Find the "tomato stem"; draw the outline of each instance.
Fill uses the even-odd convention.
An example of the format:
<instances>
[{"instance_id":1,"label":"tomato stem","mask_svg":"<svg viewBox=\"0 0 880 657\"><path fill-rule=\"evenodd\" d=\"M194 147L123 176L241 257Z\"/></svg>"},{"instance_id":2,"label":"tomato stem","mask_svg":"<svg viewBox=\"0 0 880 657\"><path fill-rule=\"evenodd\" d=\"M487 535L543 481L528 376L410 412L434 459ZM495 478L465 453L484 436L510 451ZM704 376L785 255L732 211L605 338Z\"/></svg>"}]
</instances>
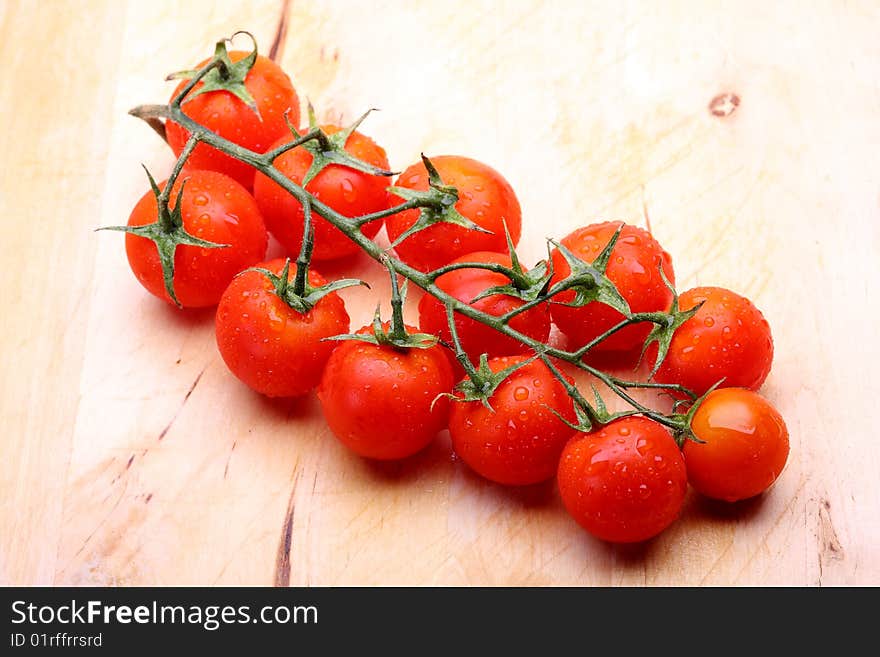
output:
<instances>
[{"instance_id":1,"label":"tomato stem","mask_svg":"<svg viewBox=\"0 0 880 657\"><path fill-rule=\"evenodd\" d=\"M340 138L324 134L316 124L311 110L310 131L300 136L292 125L296 139L265 153L258 153L231 142L190 118L181 110L181 104L197 84L216 67L221 78L225 62L218 56L197 71L188 72L188 82L168 105L144 105L130 111L154 128L162 119L175 121L191 135L163 193L166 203L172 186L189 155L198 143L202 142L256 169L287 191L302 204L305 218L302 245L296 261L296 274L292 290L285 290L285 296L308 297L308 270L314 246L313 212L342 232L370 257L388 267L392 280L392 321L387 337L393 343L412 342L412 336L407 336L403 316L403 294L398 284L397 274L444 303L457 358L476 388L494 379L482 360L476 368L461 347L454 321L456 314L475 320L521 343L535 353L532 359L540 357L563 384L574 402L582 430L595 421L602 423L621 414L608 414L597 391L595 404L589 403L555 366L552 359L566 362L598 379L632 408L622 414L642 414L676 431L682 431L682 416L674 414L665 415L638 402L626 391L639 388L673 391L695 400L697 395L681 385L627 380L611 375L585 363L583 359L594 348L612 335L630 325L645 322L653 324L656 329L652 334L666 340L683 320L683 314L673 307L669 312L633 313L619 291L605 275L605 269L619 231L592 263L583 262L562 246L554 243L571 267L570 275L550 287L550 265L525 273L512 253L512 267L489 263L458 263L423 272L396 258L361 232L364 224L409 210L420 209L420 217L403 239L414 232L441 221L460 224L474 230L486 231L454 210L459 194L454 187L444 184L428 157L422 157L430 178L428 192L389 187L390 191L402 197L404 202L384 210L356 217L348 217L336 211L279 171L273 163L283 152L317 141L309 150L319 153L331 146L338 152ZM620 322L587 343L571 350L555 347L532 338L510 326L510 320L531 308L553 301L553 297L567 290L575 291L574 305L599 302L617 309L624 317ZM503 315L494 316L454 297L437 286L436 281L443 274L466 268L478 268L501 273L511 280L510 290L495 292L519 296L525 303ZM347 162L336 162L342 166L361 166ZM363 116L350 129L356 128Z\"/></svg>"}]
</instances>

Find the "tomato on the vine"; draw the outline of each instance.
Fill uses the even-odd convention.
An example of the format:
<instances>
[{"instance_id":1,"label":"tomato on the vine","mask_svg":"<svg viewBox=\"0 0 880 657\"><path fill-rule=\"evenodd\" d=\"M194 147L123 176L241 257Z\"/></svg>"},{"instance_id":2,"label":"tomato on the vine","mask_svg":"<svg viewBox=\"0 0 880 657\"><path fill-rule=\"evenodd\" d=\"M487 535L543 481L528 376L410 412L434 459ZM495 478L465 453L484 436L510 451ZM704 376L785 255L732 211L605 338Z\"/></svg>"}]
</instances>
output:
<instances>
[{"instance_id":1,"label":"tomato on the vine","mask_svg":"<svg viewBox=\"0 0 880 657\"><path fill-rule=\"evenodd\" d=\"M569 514L590 533L604 541L625 543L644 541L658 534L679 517L688 485L684 459L671 434L657 422L642 417L632 416L616 420L590 433L576 435L566 446L559 461L558 484L561 498Z\"/></svg>"},{"instance_id":2,"label":"tomato on the vine","mask_svg":"<svg viewBox=\"0 0 880 657\"><path fill-rule=\"evenodd\" d=\"M474 298L488 289L509 284L510 280L502 273L476 268L464 268L451 271L438 277L436 283L443 291L483 312L498 317L522 306L525 302L513 296L502 294L492 294L471 303ZM529 347L514 338L502 334L489 326L460 314L455 313L455 327L464 350L475 363L483 352L491 356L500 356L529 352ZM426 293L419 302L419 325L422 331L436 335L448 343L453 343L444 305L434 296ZM550 331L550 312L547 304L541 304L512 317L508 326L540 342L546 342ZM511 259L508 254L489 252L476 252L461 257L449 263L492 263L511 268Z\"/></svg>"},{"instance_id":3,"label":"tomato on the vine","mask_svg":"<svg viewBox=\"0 0 880 657\"><path fill-rule=\"evenodd\" d=\"M269 58L258 55L243 84L253 99L259 114L242 100L226 90L216 90L193 96L204 84L199 82L180 106L186 115L213 132L243 147L263 154L278 137L289 133L284 117L285 111L293 125L298 124L300 112L298 96L287 74ZM255 170L249 165L221 152L206 144L202 143L197 145L187 162L187 167L217 171L230 176L250 190L253 186ZM180 155L190 135L181 125L169 120L166 124L166 134L168 142L176 156ZM252 54L241 51L232 51L227 54L234 64ZM181 91L188 81L183 79L170 97L174 98ZM195 68L200 69L212 60L206 59Z\"/></svg>"},{"instance_id":4,"label":"tomato on the vine","mask_svg":"<svg viewBox=\"0 0 880 657\"><path fill-rule=\"evenodd\" d=\"M174 209L182 183L181 215L185 232L200 239L227 246L219 248L205 248L182 244L175 251L173 284L176 297L182 307L203 307L216 305L226 287L236 274L265 257L268 239L261 215L253 198L247 190L229 176L212 171L188 170L173 185L168 207ZM130 267L141 284L152 294L167 301L172 301L164 285L163 270L156 243L145 237L126 233L125 246ZM144 226L158 221L158 205L153 191L148 191L137 203L128 220L128 227ZM163 191L167 180L158 186Z\"/></svg>"},{"instance_id":5,"label":"tomato on the vine","mask_svg":"<svg viewBox=\"0 0 880 657\"><path fill-rule=\"evenodd\" d=\"M660 382L681 384L701 395L723 378L722 387L740 387L756 390L763 384L771 368L774 348L769 323L750 300L724 288L716 287L698 287L682 293L679 300L681 310L688 310L702 303L695 315L681 325L673 335L668 352L654 379ZM656 355L656 347L649 351L650 359Z\"/></svg>"},{"instance_id":6,"label":"tomato on the vine","mask_svg":"<svg viewBox=\"0 0 880 657\"><path fill-rule=\"evenodd\" d=\"M454 381L452 368L442 346L438 344L425 348L406 348L351 340L339 344L327 364L317 393L329 428L340 441L359 455L372 459L389 460L405 458L423 449L446 427L450 400L439 395L451 392ZM366 326L356 333L364 335L373 334L373 326Z\"/></svg>"},{"instance_id":7,"label":"tomato on the vine","mask_svg":"<svg viewBox=\"0 0 880 657\"><path fill-rule=\"evenodd\" d=\"M348 332L349 319L343 300L334 291L322 297L305 313L296 310L277 294L272 281L263 272L248 270L236 277L225 291L218 307L215 326L217 345L225 363L233 374L255 391L271 397L293 397L307 393L318 385L325 365L337 343L324 338ZM257 266L278 275L282 273L285 263L284 259L276 259ZM320 274L309 270L308 281L312 287L322 286L327 282ZM291 267L287 280L294 281L295 273Z\"/></svg>"},{"instance_id":8,"label":"tomato on the vine","mask_svg":"<svg viewBox=\"0 0 880 657\"><path fill-rule=\"evenodd\" d=\"M330 164L321 170L304 188L316 198L347 217L356 217L387 209L393 203L387 192L389 178L379 175L375 175L339 164ZM258 172L254 184L255 197L264 216L268 229L291 255L299 252L304 230L303 206L290 194L264 174ZM337 228L313 212L312 219L314 230L314 260L331 260L347 257L359 252L359 247ZM388 169L388 160L384 149L366 136L354 130L345 142L345 151L356 158L380 169ZM313 162L313 156L305 147L301 146L284 153L274 160L274 166L289 179L300 185ZM375 220L360 227L361 232L368 237L373 238L382 226L382 220ZM296 137L288 133L270 146L274 148L293 141ZM320 129L329 136L343 130L338 126L325 124ZM305 127L301 132L305 134L309 131Z\"/></svg>"},{"instance_id":9,"label":"tomato on the vine","mask_svg":"<svg viewBox=\"0 0 880 657\"><path fill-rule=\"evenodd\" d=\"M670 257L648 231L628 224L623 227L611 254L605 274L627 302L632 312L667 311L674 296L662 279L659 270L661 265L668 280L674 284L674 274ZM595 301L580 307L567 306L575 297L574 290L567 290L555 296L551 309L553 323L578 347L586 344L623 320L622 314L608 305ZM577 229L561 240L561 244L582 260L592 262L608 244L622 222L618 221L593 224ZM627 326L596 345L595 350L602 352L630 352L641 346L651 330L651 325L645 322ZM552 251L554 273L551 284L555 284L569 275L572 269L557 248Z\"/></svg>"},{"instance_id":10,"label":"tomato on the vine","mask_svg":"<svg viewBox=\"0 0 880 657\"><path fill-rule=\"evenodd\" d=\"M704 443L688 440L683 449L689 482L700 493L711 498L732 502L756 496L771 486L784 468L789 454L789 437L786 425L778 411L765 399L752 391L741 388L725 388L714 390L708 394L694 414L690 424L693 434Z\"/></svg>"},{"instance_id":11,"label":"tomato on the vine","mask_svg":"<svg viewBox=\"0 0 880 657\"><path fill-rule=\"evenodd\" d=\"M480 401L454 401L450 413L449 428L455 453L472 469L489 480L506 485L529 485L550 479L555 473L561 451L573 430L554 414L554 410L571 423L575 421L573 403L566 390L543 362L533 361L520 367L502 381L488 399L492 411ZM490 359L488 363L491 370L496 373L526 360L526 356L510 356Z\"/></svg>"},{"instance_id":12,"label":"tomato on the vine","mask_svg":"<svg viewBox=\"0 0 880 657\"><path fill-rule=\"evenodd\" d=\"M521 209L513 188L499 172L484 163L463 156L438 156L430 159L445 184L456 187L459 198L454 207L462 215L488 232L483 232L462 226L444 222L434 224L407 237L394 248L401 260L422 271L438 268L465 254L480 251L507 252L507 244L504 229L505 223L515 246L521 235ZM385 221L389 239L394 242L416 223L420 214L420 209L412 209L387 217ZM429 186L429 174L422 161L406 169L397 179L396 186L416 190L427 190Z\"/></svg>"}]
</instances>

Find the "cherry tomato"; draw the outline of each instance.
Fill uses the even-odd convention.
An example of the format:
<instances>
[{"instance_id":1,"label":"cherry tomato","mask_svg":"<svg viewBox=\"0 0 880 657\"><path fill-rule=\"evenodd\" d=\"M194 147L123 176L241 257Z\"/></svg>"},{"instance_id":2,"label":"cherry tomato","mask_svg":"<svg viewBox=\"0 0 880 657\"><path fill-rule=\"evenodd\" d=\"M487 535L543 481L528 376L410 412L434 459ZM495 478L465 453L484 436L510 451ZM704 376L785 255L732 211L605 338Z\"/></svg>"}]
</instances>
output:
<instances>
[{"instance_id":1,"label":"cherry tomato","mask_svg":"<svg viewBox=\"0 0 880 657\"><path fill-rule=\"evenodd\" d=\"M268 238L257 204L247 190L230 177L211 171L191 170L180 176L172 189L169 206L174 209L181 182L185 179L181 213L185 230L195 237L219 244L230 245L223 248L205 248L187 245L178 246L175 252L174 287L175 294L183 307L203 307L216 305L230 280L239 272L265 257ZM144 287L155 296L171 302L164 285L163 273L156 244L149 239L127 233L125 239L126 252L131 269ZM157 221L159 211L153 191L147 191L135 206L128 220L128 226L148 225ZM158 186L163 190L167 181Z\"/></svg>"},{"instance_id":2,"label":"cherry tomato","mask_svg":"<svg viewBox=\"0 0 880 657\"><path fill-rule=\"evenodd\" d=\"M387 209L392 202L387 192L388 178L369 174L341 165L326 166L305 188L321 201L347 217L355 217ZM262 173L257 173L254 185L255 196L269 230L293 256L299 252L303 236L304 220L302 205L291 195ZM329 260L347 257L359 252L359 247L331 224L313 212L312 217L315 239L314 260ZM385 151L368 137L356 131L348 137L344 150L357 158L382 169L388 169L389 165ZM313 160L311 153L302 146L282 154L274 162L275 167L296 183L301 183ZM382 226L381 219L361 226L362 234L372 238ZM288 134L271 145L271 149L294 140L294 136ZM321 129L329 135L340 131L339 126L325 125Z\"/></svg>"},{"instance_id":3,"label":"cherry tomato","mask_svg":"<svg viewBox=\"0 0 880 657\"><path fill-rule=\"evenodd\" d=\"M504 230L506 224L514 245L518 243L521 232L521 208L512 187L496 170L481 162L461 156L438 156L431 159L444 184L456 187L460 196L455 208L459 213L491 233L486 233L447 223L438 223L412 235L394 248L401 260L420 270L426 271L440 267L465 254L480 251L507 252L507 245ZM407 169L397 179L396 186L419 190L428 190L428 175L423 162L418 162ZM421 210L415 209L386 217L386 227L392 243L417 221Z\"/></svg>"},{"instance_id":4,"label":"cherry tomato","mask_svg":"<svg viewBox=\"0 0 880 657\"><path fill-rule=\"evenodd\" d=\"M701 395L723 377L722 387L742 387L756 390L763 384L771 368L774 348L769 325L759 310L747 299L726 289L717 287L700 287L684 292L680 297L680 309L687 310L702 302L702 306L692 318L679 327L673 336L668 353L655 377L658 382L679 383ZM656 353L656 348L649 353L652 359Z\"/></svg>"},{"instance_id":5,"label":"cherry tomato","mask_svg":"<svg viewBox=\"0 0 880 657\"><path fill-rule=\"evenodd\" d=\"M525 353L530 350L524 344L468 317L455 313L456 327L462 346L473 362L477 362L482 353L497 356ZM477 268L465 268L449 272L437 278L436 283L441 289L467 304L478 295L489 288L509 284L510 280L504 274ZM419 302L419 324L422 331L436 335L448 343L452 342L445 307L436 297L426 293ZM541 342L546 342L550 331L550 312L547 304L541 304L516 316L510 321L509 326ZM514 297L502 294L494 294L470 304L475 308L491 315L500 316L523 305L523 301ZM499 264L507 267L511 266L510 255L491 252L477 252L457 258L454 263L478 262Z\"/></svg>"},{"instance_id":6,"label":"cherry tomato","mask_svg":"<svg viewBox=\"0 0 880 657\"><path fill-rule=\"evenodd\" d=\"M289 133L284 117L285 111L295 126L299 120L299 100L288 76L279 66L266 57L258 55L245 80L245 86L250 93L259 111L259 116L241 100L228 91L222 90L208 92L184 101L181 107L185 114L213 132L245 148L262 153L279 137ZM187 161L187 167L214 170L230 176L250 190L253 186L255 169L205 144L199 144ZM174 121L167 121L166 126L167 140L175 154L179 156L190 134ZM231 62L238 62L250 53L232 50L229 54ZM183 79L174 91L172 98L180 92L188 81ZM199 69L211 60L204 60L195 68ZM203 85L200 81L191 94Z\"/></svg>"},{"instance_id":7,"label":"cherry tomato","mask_svg":"<svg viewBox=\"0 0 880 657\"><path fill-rule=\"evenodd\" d=\"M708 395L694 414L691 425L694 435L705 442L688 441L683 448L689 482L696 490L707 497L732 502L758 495L771 486L784 468L789 452L789 440L787 428L780 414L767 400L750 390L739 388L716 389Z\"/></svg>"},{"instance_id":8,"label":"cherry tomato","mask_svg":"<svg viewBox=\"0 0 880 657\"><path fill-rule=\"evenodd\" d=\"M455 452L468 466L487 479L504 485L529 485L550 479L555 473L560 454L566 442L572 436L572 430L553 413L552 408L573 423L575 419L572 402L563 386L541 361L532 361L518 369L501 383L488 400L493 410L488 409L479 401L453 402L450 413L449 428ZM489 365L494 373L525 360L526 356L509 356L490 359Z\"/></svg>"},{"instance_id":9,"label":"cherry tomato","mask_svg":"<svg viewBox=\"0 0 880 657\"><path fill-rule=\"evenodd\" d=\"M662 425L645 418L633 416L616 420L590 433L577 435L566 445L559 463L558 484L562 500L570 515L590 533L605 541L624 543L644 541L660 533L680 515L687 487L687 477L683 457L671 435Z\"/></svg>"},{"instance_id":10,"label":"cherry tomato","mask_svg":"<svg viewBox=\"0 0 880 657\"><path fill-rule=\"evenodd\" d=\"M291 307L277 295L271 282L262 272L246 271L232 281L220 300L215 323L217 345L225 363L233 374L255 391L271 397L293 397L307 393L318 385L325 365L337 343L323 338L349 332L349 318L342 300L334 291L323 297L306 313L302 314ZM284 260L277 259L256 266L280 274L284 266ZM309 284L317 287L327 282L319 273L309 271ZM296 272L291 266L288 278L293 281Z\"/></svg>"},{"instance_id":11,"label":"cherry tomato","mask_svg":"<svg viewBox=\"0 0 880 657\"><path fill-rule=\"evenodd\" d=\"M403 349L357 341L347 341L339 344L327 364L317 393L329 428L341 442L361 456L374 459L389 460L405 458L423 449L446 427L449 409L449 399L438 395L451 392L454 382L452 368L442 346L436 345L425 349L415 348ZM358 334L370 334L374 331L368 326L359 330Z\"/></svg>"},{"instance_id":12,"label":"cherry tomato","mask_svg":"<svg viewBox=\"0 0 880 657\"><path fill-rule=\"evenodd\" d=\"M632 312L666 311L672 302L672 292L666 287L659 273L660 263L668 280L674 284L674 275L670 257L649 233L635 226L625 225L611 254L605 274L611 280L628 303ZM576 297L572 289L555 296L551 309L553 322L577 347L589 342L625 319L620 313L609 306L595 301L581 307L564 306ZM605 222L579 228L561 240L561 244L585 262L592 262L608 244L621 222ZM597 345L596 351L628 352L640 348L652 327L647 323L639 323L622 329ZM570 274L571 269L557 248L552 253L554 272L551 286Z\"/></svg>"}]
</instances>

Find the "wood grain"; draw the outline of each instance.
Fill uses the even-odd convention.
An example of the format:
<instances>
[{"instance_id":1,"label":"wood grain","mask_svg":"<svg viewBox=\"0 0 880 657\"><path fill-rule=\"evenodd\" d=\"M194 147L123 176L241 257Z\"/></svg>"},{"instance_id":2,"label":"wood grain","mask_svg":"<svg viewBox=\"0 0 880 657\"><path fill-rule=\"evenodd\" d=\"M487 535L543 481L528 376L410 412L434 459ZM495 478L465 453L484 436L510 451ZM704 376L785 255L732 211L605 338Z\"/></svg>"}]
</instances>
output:
<instances>
[{"instance_id":1,"label":"wood grain","mask_svg":"<svg viewBox=\"0 0 880 657\"><path fill-rule=\"evenodd\" d=\"M0 320L0 402L4 456L0 463L0 582L19 584L539 584L585 585L880 584L879 448L871 424L880 386L872 375L880 353L874 333L879 314L871 287L880 277L880 161L879 10L876 3L711 3L373 2L153 2L147 14L134 2L7 2L0 3L0 100L7 109L0 135L0 240L4 257L6 311ZM249 28L268 52L285 7L288 14L276 53L325 118L352 118L369 106L381 107L365 129L385 146L396 169L413 162L420 152L470 154L501 169L520 195L525 217L521 254L532 261L543 254L543 238L600 218L623 218L649 226L674 257L679 287L715 283L743 291L763 309L775 331L777 360L763 392L782 410L791 431L793 456L770 495L729 509L690 497L681 521L653 542L634 548L609 547L586 536L564 513L552 485L509 491L480 481L450 454L448 437L401 465L375 465L350 456L329 434L313 398L277 403L253 395L228 374L214 347L211 312L177 313L144 293L129 272L119 236L91 233L95 226L121 223L147 186L139 163L166 174L173 158L152 132L125 114L128 107L168 97L163 75L199 61L217 37ZM388 287L374 263L358 260L329 273L358 274L373 283L373 292L345 291L354 323L365 321Z\"/></svg>"}]
</instances>

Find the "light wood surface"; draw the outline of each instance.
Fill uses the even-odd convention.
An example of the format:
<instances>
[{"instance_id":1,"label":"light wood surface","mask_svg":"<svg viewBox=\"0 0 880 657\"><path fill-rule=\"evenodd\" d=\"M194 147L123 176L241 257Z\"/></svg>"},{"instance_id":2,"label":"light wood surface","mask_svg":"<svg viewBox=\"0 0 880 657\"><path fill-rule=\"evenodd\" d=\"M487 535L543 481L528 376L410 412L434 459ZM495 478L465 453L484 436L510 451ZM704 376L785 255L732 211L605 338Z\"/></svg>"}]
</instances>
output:
<instances>
[{"instance_id":1,"label":"light wood surface","mask_svg":"<svg viewBox=\"0 0 880 657\"><path fill-rule=\"evenodd\" d=\"M655 235L673 255L680 288L715 283L741 291L762 307L775 332L777 360L763 392L781 409L791 432L792 458L773 491L756 501L727 510L689 497L682 520L656 540L636 548L614 548L589 538L565 515L552 484L518 492L483 483L451 456L446 438L405 464L378 466L349 455L329 434L314 399L272 403L253 394L228 374L214 346L212 312L179 313L147 295L130 274L119 235L91 233L96 226L122 223L147 185L139 163L166 174L173 158L153 133L125 112L136 103L164 101L172 88L162 78L208 55L216 38L249 28L267 52L282 16L282 2L151 2L49 2L0 0L0 100L5 112L0 134L0 240L5 278L0 326L2 457L0 461L0 584L461 584L512 585L880 584L880 442L876 437L878 313L873 287L880 278L880 83L880 10L876 2L390 2L290 2L280 61L325 118L352 118L368 107L383 108L365 126L400 170L424 152L470 154L499 168L515 186L524 208L523 256L536 260L544 251L543 240L600 218L624 218L644 226L646 214ZM355 326L365 320L388 288L376 264L360 259L343 270L374 282L373 291L345 291ZM740 104L716 102L713 97L735 93Z\"/></svg>"}]
</instances>

